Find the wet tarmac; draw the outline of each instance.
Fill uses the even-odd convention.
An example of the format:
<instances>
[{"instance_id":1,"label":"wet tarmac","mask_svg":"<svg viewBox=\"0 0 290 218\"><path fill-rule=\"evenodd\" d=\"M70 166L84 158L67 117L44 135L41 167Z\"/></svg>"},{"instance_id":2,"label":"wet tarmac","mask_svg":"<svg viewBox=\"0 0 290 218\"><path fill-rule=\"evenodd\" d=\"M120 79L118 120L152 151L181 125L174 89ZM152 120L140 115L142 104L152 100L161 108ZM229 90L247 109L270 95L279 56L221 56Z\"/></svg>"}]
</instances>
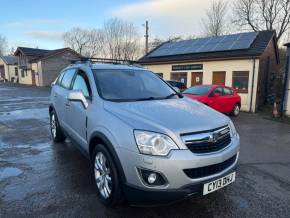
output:
<instances>
[{"instance_id":1,"label":"wet tarmac","mask_svg":"<svg viewBox=\"0 0 290 218\"><path fill-rule=\"evenodd\" d=\"M290 125L282 124L265 119L258 115L244 113L234 121L241 137L240 163L237 172L237 181L229 187L204 197L198 196L173 205L161 207L138 208L129 206L125 204L113 209L106 208L97 200L92 176L90 175L88 160L68 141L61 144L53 144L50 138L48 112L49 89L4 84L0 84L0 217L96 217L225 217L290 217Z\"/></svg>"}]
</instances>

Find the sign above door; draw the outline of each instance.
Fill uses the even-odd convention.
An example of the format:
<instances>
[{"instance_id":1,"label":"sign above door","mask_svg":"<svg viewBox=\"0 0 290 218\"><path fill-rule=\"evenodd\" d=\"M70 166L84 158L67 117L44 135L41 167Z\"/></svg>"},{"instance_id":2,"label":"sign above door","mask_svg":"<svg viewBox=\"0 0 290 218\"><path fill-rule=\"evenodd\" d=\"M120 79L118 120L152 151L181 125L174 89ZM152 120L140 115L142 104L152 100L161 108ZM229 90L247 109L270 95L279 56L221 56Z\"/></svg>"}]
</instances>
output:
<instances>
[{"instance_id":1,"label":"sign above door","mask_svg":"<svg viewBox=\"0 0 290 218\"><path fill-rule=\"evenodd\" d=\"M203 64L185 64L181 65L172 65L172 71L180 71L195 70L202 70L203 68Z\"/></svg>"}]
</instances>

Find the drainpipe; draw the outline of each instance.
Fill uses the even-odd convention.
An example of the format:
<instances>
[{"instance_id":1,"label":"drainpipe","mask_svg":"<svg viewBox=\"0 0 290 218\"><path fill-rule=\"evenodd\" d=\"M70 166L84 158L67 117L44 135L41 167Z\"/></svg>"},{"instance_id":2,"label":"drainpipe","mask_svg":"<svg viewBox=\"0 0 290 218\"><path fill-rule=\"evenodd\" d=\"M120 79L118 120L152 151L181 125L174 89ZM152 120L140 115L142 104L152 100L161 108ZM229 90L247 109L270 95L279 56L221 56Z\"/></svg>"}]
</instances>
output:
<instances>
[{"instance_id":1,"label":"drainpipe","mask_svg":"<svg viewBox=\"0 0 290 218\"><path fill-rule=\"evenodd\" d=\"M8 73L8 81L10 81L10 73L9 69L10 67L9 66L11 65L7 65Z\"/></svg>"},{"instance_id":2,"label":"drainpipe","mask_svg":"<svg viewBox=\"0 0 290 218\"><path fill-rule=\"evenodd\" d=\"M281 102L281 109L280 107L281 113L281 115L282 117L287 109L286 107L290 97L289 96L290 89L289 86L289 82L290 82L288 78L289 78L289 74L290 68L289 70L290 53L290 43L285 44L286 48L287 46L286 59L285 77L284 79L283 90Z\"/></svg>"},{"instance_id":3,"label":"drainpipe","mask_svg":"<svg viewBox=\"0 0 290 218\"><path fill-rule=\"evenodd\" d=\"M250 106L250 112L253 112L252 108L253 96L254 88L254 84L255 74L256 62L255 58L253 58L253 62L252 77L252 84L251 91Z\"/></svg>"}]
</instances>

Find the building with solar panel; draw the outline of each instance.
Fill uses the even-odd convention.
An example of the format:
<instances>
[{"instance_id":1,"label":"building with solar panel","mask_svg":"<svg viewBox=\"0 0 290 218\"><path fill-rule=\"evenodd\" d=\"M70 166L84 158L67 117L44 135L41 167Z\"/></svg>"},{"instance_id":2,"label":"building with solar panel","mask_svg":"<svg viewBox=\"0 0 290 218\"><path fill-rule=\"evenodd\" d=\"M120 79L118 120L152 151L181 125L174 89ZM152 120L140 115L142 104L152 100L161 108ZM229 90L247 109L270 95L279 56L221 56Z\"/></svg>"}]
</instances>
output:
<instances>
[{"instance_id":1,"label":"building with solar panel","mask_svg":"<svg viewBox=\"0 0 290 218\"><path fill-rule=\"evenodd\" d=\"M264 105L267 98L273 94L274 83L273 79L278 70L279 60L279 54L275 31L262 31L260 32L250 32L228 35L187 40L172 42L165 42L151 51L139 60L139 63L161 76L166 80L177 80L185 83L187 87L202 84L214 84L230 86L237 90L242 100L241 110L255 112L259 106Z\"/></svg>"}]
</instances>

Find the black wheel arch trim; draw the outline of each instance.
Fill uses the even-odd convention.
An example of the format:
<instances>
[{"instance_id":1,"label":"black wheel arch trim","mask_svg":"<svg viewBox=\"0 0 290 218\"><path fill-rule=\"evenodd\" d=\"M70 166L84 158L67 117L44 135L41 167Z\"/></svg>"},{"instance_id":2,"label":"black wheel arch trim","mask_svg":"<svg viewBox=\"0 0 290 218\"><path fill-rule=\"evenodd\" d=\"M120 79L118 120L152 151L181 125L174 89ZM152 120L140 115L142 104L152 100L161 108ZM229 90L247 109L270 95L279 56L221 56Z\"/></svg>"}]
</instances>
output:
<instances>
[{"instance_id":1,"label":"black wheel arch trim","mask_svg":"<svg viewBox=\"0 0 290 218\"><path fill-rule=\"evenodd\" d=\"M98 138L100 139L104 142L106 147L111 155L112 155L112 159L113 159L116 165L117 169L118 172L121 180L123 184L126 182L126 179L124 171L119 158L115 149L109 139L103 133L96 131L91 136L89 142L89 155L91 159L92 150L93 151L91 147L96 145L91 144L94 138Z\"/></svg>"},{"instance_id":2,"label":"black wheel arch trim","mask_svg":"<svg viewBox=\"0 0 290 218\"><path fill-rule=\"evenodd\" d=\"M49 115L52 111L55 111L56 114L56 111L54 106L51 102L51 104L49 104L49 109L48 107L49 111Z\"/></svg>"}]
</instances>

